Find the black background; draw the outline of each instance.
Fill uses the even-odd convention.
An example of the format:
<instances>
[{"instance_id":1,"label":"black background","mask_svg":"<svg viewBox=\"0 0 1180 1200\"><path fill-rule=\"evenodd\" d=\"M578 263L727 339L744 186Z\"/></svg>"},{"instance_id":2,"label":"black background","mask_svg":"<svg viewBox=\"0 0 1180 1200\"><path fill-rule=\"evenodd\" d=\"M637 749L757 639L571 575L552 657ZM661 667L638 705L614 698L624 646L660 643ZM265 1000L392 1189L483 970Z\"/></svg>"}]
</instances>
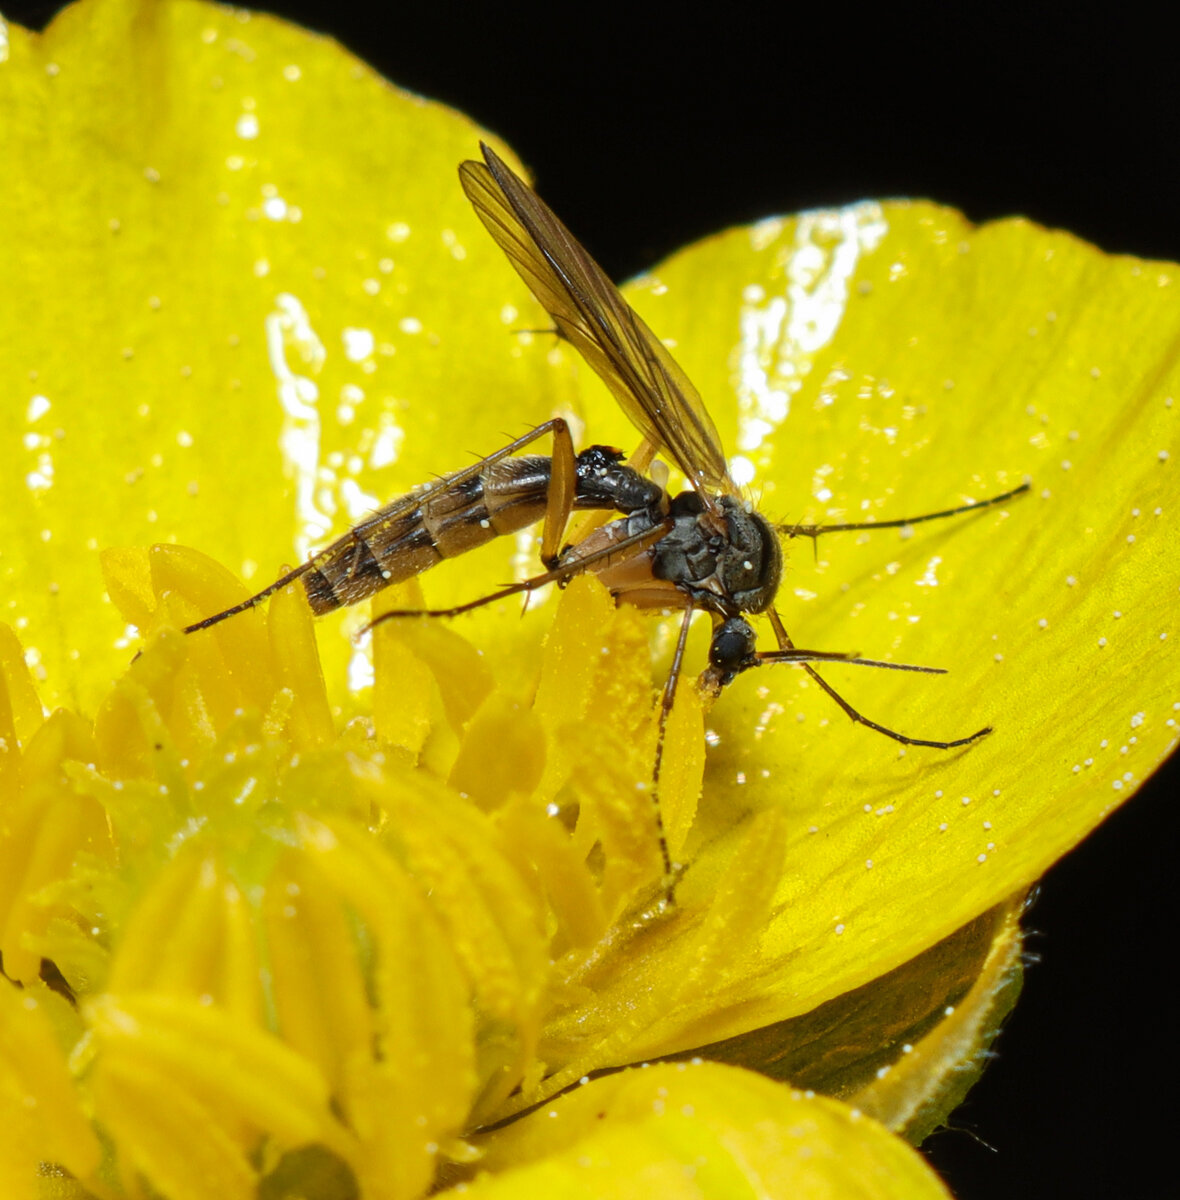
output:
<instances>
[{"instance_id":1,"label":"black background","mask_svg":"<svg viewBox=\"0 0 1180 1200\"><path fill-rule=\"evenodd\" d=\"M545 197L615 277L633 274L694 237L770 214L891 195L925 196L960 207L975 221L1019 213L1073 231L1109 251L1179 259L1180 57L1175 28L1153 27L1134 6L1032 5L1029 10L892 7L869 16L838 4L716 6L707 17L686 17L677 6L565 4L365 5L289 0L271 9L338 39L396 83L454 105L508 140L536 174ZM1065 1195L1133 1200L1165 1194L1175 1188L1175 1006L1164 970L1176 947L1176 894L1166 870L1177 842L1174 763L1049 874L1029 919L1029 949L1039 957L993 1062L949 1129L931 1139L924 1149L960 1200ZM7 16L40 27L58 6L0 2Z\"/></svg>"}]
</instances>

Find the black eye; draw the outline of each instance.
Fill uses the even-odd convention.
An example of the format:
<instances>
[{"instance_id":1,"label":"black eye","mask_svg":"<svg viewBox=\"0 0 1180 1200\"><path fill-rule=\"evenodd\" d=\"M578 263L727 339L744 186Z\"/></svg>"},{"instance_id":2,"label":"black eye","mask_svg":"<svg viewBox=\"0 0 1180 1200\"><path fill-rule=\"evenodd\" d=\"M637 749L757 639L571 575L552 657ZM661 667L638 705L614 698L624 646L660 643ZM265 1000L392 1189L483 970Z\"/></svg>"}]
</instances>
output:
<instances>
[{"instance_id":1,"label":"black eye","mask_svg":"<svg viewBox=\"0 0 1180 1200\"><path fill-rule=\"evenodd\" d=\"M743 617L725 619L714 631L709 654L710 662L713 667L730 676L737 673L747 666L754 653L755 637L753 629Z\"/></svg>"}]
</instances>

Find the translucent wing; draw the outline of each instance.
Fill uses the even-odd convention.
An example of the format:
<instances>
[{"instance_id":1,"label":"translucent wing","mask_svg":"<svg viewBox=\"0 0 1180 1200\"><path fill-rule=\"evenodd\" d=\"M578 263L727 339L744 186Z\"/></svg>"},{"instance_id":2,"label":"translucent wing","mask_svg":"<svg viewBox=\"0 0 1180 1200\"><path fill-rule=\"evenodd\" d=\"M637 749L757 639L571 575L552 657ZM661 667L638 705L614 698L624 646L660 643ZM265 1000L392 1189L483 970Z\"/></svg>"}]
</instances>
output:
<instances>
[{"instance_id":1,"label":"translucent wing","mask_svg":"<svg viewBox=\"0 0 1180 1200\"><path fill-rule=\"evenodd\" d=\"M710 492L735 492L715 426L694 386L651 330L631 308L608 277L552 211L486 144L480 144L487 165L469 160L460 165L461 183L478 216L565 337L608 386L627 416L644 437L666 452L711 506Z\"/></svg>"}]
</instances>

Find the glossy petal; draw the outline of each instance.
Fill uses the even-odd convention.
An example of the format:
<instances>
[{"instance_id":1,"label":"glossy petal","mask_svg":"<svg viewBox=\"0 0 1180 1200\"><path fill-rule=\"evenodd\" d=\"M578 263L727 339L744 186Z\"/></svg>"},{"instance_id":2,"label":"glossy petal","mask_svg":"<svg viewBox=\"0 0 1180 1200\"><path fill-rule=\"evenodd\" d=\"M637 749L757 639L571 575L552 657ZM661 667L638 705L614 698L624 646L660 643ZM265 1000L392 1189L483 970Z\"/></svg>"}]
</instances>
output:
<instances>
[{"instance_id":1,"label":"glossy petal","mask_svg":"<svg viewBox=\"0 0 1180 1200\"><path fill-rule=\"evenodd\" d=\"M396 492L501 444L503 435L545 418L570 395L533 339L515 334L518 318L501 298L501 259L457 185L456 165L475 150L480 131L460 114L397 90L328 41L263 15L186 2L99 0L66 9L41 36L8 27L7 61L0 65L0 106L22 116L0 128L7 180L0 196L0 225L13 231L0 296L2 433L19 455L4 476L0 523L8 622L20 631L49 705L69 699L92 711L104 682L128 662L122 622L108 602L97 551L173 540L208 550L260 584ZM351 643L332 633L325 638L326 674L336 700L344 697ZM465 587L489 586L504 568L486 556L467 565ZM86 613L91 631L83 648L69 613Z\"/></svg>"},{"instance_id":2,"label":"glossy petal","mask_svg":"<svg viewBox=\"0 0 1180 1200\"><path fill-rule=\"evenodd\" d=\"M838 1104L777 1085L749 1073L708 1064L682 1064L622 1073L589 1083L480 1142L485 1166L500 1174L478 1178L465 1194L480 1197L634 1197L646 1195L724 1200L747 1196L829 1198L852 1196L934 1198L948 1195L920 1158L869 1119Z\"/></svg>"},{"instance_id":3,"label":"glossy petal","mask_svg":"<svg viewBox=\"0 0 1180 1200\"><path fill-rule=\"evenodd\" d=\"M803 676L778 667L740 678L712 711L705 806L693 834L711 849L680 893L686 905L716 888L726 841L740 837L743 818L781 812L788 832L773 922L733 997L710 996L710 1022L720 1034L805 1010L906 960L1029 883L1134 790L1175 747L1180 691L1175 655L1179 554L1166 522L1180 501L1177 370L1172 352L1180 323L1176 267L1108 257L1071 237L1016 220L972 230L957 214L925 204L888 204L774 222L718 236L677 256L629 293L650 324L666 336L714 409L729 445L752 465L760 508L783 523L889 519L938 510L1033 480L1032 493L998 510L899 531L832 534L811 545L795 541L779 603L797 644L948 668L942 678L852 667L822 672L865 715L915 736L951 739L990 723L996 732L965 751L909 750L852 723ZM596 391L587 418L618 430L611 404ZM656 1030L639 1055L667 1044Z\"/></svg>"}]
</instances>

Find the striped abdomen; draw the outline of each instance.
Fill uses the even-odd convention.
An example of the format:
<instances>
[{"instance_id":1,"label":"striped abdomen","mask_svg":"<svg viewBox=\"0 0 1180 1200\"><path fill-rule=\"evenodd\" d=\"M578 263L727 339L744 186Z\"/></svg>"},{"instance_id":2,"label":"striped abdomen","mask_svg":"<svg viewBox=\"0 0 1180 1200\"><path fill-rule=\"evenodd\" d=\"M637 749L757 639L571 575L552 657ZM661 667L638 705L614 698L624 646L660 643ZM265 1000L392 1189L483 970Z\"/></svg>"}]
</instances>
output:
<instances>
[{"instance_id":1,"label":"striped abdomen","mask_svg":"<svg viewBox=\"0 0 1180 1200\"><path fill-rule=\"evenodd\" d=\"M528 455L503 458L468 478L450 485L444 480L427 488L420 504L407 504L414 493L399 498L313 556L303 577L310 605L317 616L357 602L394 583L405 581L445 560L540 521L545 515L551 463L549 456Z\"/></svg>"}]
</instances>

